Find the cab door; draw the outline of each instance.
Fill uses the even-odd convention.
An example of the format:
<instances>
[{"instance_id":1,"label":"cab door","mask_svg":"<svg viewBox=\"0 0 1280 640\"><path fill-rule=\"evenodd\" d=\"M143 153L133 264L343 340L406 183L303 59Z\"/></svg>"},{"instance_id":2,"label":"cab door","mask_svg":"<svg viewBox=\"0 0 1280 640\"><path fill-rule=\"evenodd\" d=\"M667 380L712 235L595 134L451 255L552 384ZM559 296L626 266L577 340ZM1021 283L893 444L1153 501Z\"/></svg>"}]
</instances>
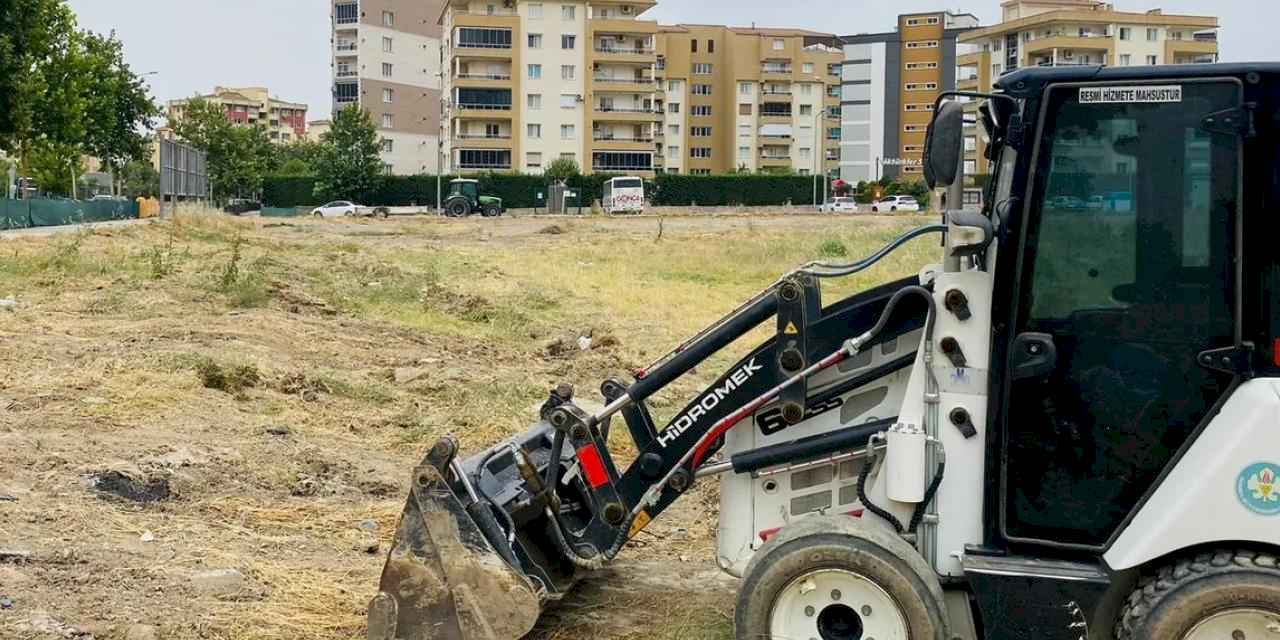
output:
<instances>
[{"instance_id":1,"label":"cab door","mask_svg":"<svg viewBox=\"0 0 1280 640\"><path fill-rule=\"evenodd\" d=\"M1240 105L1241 87L1236 81L1175 81L1120 86L1056 85L1046 90L1021 243L1004 387L1001 528L1006 540L1080 549L1101 549L1232 385L1233 373L1203 366L1202 353L1238 344L1236 258L1241 139L1238 133L1215 131L1223 113Z\"/></svg>"}]
</instances>

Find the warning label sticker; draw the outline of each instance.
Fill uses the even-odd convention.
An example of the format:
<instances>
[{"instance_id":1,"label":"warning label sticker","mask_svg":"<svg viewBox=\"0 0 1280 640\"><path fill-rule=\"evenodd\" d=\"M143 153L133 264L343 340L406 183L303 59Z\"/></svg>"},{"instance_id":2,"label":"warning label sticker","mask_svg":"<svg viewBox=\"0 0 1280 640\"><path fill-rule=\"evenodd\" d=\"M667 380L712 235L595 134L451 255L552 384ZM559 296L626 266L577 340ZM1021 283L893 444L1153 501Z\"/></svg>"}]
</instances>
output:
<instances>
[{"instance_id":1,"label":"warning label sticker","mask_svg":"<svg viewBox=\"0 0 1280 640\"><path fill-rule=\"evenodd\" d=\"M1149 85L1141 86L1088 87L1079 89L1079 102L1083 104L1149 103L1179 103L1183 101L1183 87L1179 85Z\"/></svg>"}]
</instances>

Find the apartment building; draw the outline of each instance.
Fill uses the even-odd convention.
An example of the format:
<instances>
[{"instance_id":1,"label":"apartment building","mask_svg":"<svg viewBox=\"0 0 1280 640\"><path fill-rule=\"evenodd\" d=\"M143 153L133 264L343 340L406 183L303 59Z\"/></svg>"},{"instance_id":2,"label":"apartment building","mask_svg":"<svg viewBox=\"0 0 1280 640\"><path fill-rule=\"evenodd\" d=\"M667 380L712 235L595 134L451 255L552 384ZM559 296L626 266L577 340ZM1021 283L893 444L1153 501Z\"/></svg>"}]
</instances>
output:
<instances>
[{"instance_id":1,"label":"apartment building","mask_svg":"<svg viewBox=\"0 0 1280 640\"><path fill-rule=\"evenodd\" d=\"M789 168L804 173L837 168L835 107L840 55L833 36L788 30L748 29L694 25L661 26L640 16L657 3L652 0L544 1L510 0L504 3L450 0L441 18L445 51L445 146L450 170L462 172L503 171L539 172L554 159L571 158L587 171L652 175L657 172L711 173Z\"/></svg>"},{"instance_id":2,"label":"apartment building","mask_svg":"<svg viewBox=\"0 0 1280 640\"><path fill-rule=\"evenodd\" d=\"M841 97L840 177L851 184L884 178L922 179L923 145L935 102L939 93L956 88L957 39L979 25L974 15L942 12L899 15L896 29L892 32L842 36L843 50Z\"/></svg>"},{"instance_id":3,"label":"apartment building","mask_svg":"<svg viewBox=\"0 0 1280 640\"><path fill-rule=\"evenodd\" d=\"M1144 12L1115 11L1114 5L1097 0L1010 0L1002 3L1002 23L966 32L959 39L961 50L957 60L960 89L989 91L999 76L1022 67L1097 64L1115 66L1179 64L1216 62L1218 58L1218 18L1209 16L1169 15L1157 9ZM986 173L985 142L975 127L970 127L966 136L966 175Z\"/></svg>"},{"instance_id":4,"label":"apartment building","mask_svg":"<svg viewBox=\"0 0 1280 640\"><path fill-rule=\"evenodd\" d=\"M239 125L256 125L266 128L269 138L274 142L287 143L305 138L308 105L282 100L271 96L267 88L261 87L232 88L228 87L216 87L211 94L198 96L194 98L168 101L167 112L170 124L182 119L186 106L193 100L202 100L222 107L229 121Z\"/></svg>"},{"instance_id":5,"label":"apartment building","mask_svg":"<svg viewBox=\"0 0 1280 640\"><path fill-rule=\"evenodd\" d=\"M333 107L335 111L351 106L361 107L371 114L381 139L381 156L387 173L407 175L436 172L440 166L441 88L441 30L438 20L445 0L331 0Z\"/></svg>"}]
</instances>

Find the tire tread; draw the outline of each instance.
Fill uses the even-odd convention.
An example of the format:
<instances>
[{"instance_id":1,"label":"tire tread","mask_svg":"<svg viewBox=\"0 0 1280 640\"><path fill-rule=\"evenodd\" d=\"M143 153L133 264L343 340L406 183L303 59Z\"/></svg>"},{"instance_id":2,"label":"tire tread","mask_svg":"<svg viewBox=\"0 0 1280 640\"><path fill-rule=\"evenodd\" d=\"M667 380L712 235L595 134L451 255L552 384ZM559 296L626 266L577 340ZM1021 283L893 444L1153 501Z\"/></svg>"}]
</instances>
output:
<instances>
[{"instance_id":1,"label":"tire tread","mask_svg":"<svg viewBox=\"0 0 1280 640\"><path fill-rule=\"evenodd\" d=\"M1121 611L1114 633L1116 640L1143 640L1135 634L1142 626L1147 616L1158 607L1162 600L1173 592L1191 582L1216 575L1227 574L1240 569L1270 573L1280 577L1280 569L1274 556L1243 549L1204 552L1179 559L1172 564L1163 566L1153 575L1145 577L1130 595Z\"/></svg>"}]
</instances>

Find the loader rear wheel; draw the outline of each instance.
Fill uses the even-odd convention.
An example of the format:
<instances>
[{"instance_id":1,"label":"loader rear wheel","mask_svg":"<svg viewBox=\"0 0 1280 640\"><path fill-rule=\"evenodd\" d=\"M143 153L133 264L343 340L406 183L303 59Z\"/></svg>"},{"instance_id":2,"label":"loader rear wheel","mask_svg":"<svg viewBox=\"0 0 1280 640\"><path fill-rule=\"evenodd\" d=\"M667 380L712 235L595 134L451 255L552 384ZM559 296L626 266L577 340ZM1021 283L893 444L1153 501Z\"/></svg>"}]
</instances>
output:
<instances>
[{"instance_id":1,"label":"loader rear wheel","mask_svg":"<svg viewBox=\"0 0 1280 640\"><path fill-rule=\"evenodd\" d=\"M1248 551L1217 551L1198 555L1161 568L1157 574L1144 580L1129 597L1116 627L1115 635L1118 640L1168 639L1173 640L1269 640L1280 636L1280 563L1276 556Z\"/></svg>"},{"instance_id":2,"label":"loader rear wheel","mask_svg":"<svg viewBox=\"0 0 1280 640\"><path fill-rule=\"evenodd\" d=\"M753 566L743 581L739 594L735 617L736 639L741 640L790 640L794 638L824 640L936 640L944 636L941 608L929 604L927 587L904 561L870 541L840 534L823 534L797 539L773 550Z\"/></svg>"}]
</instances>

